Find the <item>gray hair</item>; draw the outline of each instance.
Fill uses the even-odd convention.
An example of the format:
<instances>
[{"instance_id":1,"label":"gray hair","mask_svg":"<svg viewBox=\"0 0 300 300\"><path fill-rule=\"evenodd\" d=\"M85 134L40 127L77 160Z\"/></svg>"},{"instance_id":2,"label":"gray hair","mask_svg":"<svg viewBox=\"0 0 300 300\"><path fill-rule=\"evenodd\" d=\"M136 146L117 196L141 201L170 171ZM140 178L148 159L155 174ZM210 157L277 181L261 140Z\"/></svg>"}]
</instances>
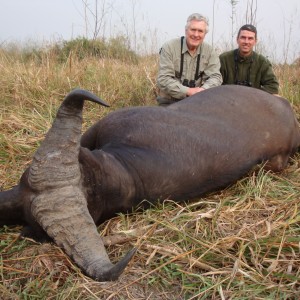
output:
<instances>
[{"instance_id":1,"label":"gray hair","mask_svg":"<svg viewBox=\"0 0 300 300\"><path fill-rule=\"evenodd\" d=\"M189 27L192 20L193 22L194 20L198 21L202 21L206 23L206 33L208 32L209 28L209 19L206 17L198 13L194 13L192 14L187 18L187 22L185 27L186 31Z\"/></svg>"}]
</instances>

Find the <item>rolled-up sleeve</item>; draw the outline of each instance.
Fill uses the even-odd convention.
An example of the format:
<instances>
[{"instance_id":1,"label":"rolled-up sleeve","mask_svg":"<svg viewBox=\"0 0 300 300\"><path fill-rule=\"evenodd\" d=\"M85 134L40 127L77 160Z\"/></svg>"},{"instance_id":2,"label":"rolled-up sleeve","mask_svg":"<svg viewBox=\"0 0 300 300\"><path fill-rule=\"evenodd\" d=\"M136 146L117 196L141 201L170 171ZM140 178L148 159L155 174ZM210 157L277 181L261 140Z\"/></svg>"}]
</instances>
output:
<instances>
[{"instance_id":1,"label":"rolled-up sleeve","mask_svg":"<svg viewBox=\"0 0 300 300\"><path fill-rule=\"evenodd\" d=\"M220 72L220 61L219 57L215 51L209 47L209 48L205 49L205 54L208 57L207 64L204 68L204 73L203 77L204 83L202 86L205 90L206 89L218 86L222 84L222 76Z\"/></svg>"}]
</instances>

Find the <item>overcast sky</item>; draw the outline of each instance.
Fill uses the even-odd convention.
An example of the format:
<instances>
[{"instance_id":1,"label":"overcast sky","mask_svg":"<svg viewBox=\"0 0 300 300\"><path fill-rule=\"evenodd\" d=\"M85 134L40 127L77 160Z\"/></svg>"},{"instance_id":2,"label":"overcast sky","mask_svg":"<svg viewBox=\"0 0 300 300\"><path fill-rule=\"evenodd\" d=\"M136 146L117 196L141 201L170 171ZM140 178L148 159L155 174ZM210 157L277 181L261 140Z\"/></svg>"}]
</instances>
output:
<instances>
[{"instance_id":1,"label":"overcast sky","mask_svg":"<svg viewBox=\"0 0 300 300\"><path fill-rule=\"evenodd\" d=\"M232 1L227 0L103 0L98 0L98 20L102 22L100 27L99 36L115 36L120 33L133 39L132 47L140 50L144 47L148 52L157 51L162 43L168 39L184 35L184 28L187 18L191 13L198 12L208 17L210 21L210 30L205 40L221 51L226 50L236 46L235 37L237 29L246 22L247 3L254 3L253 12L255 17L253 21L258 29L258 37L260 41L260 49L274 61L283 61L286 57L289 62L300 56L300 0L236 0L233 13ZM92 37L95 30L91 27L96 23L90 13L85 14L84 3L88 4L89 8L95 13L95 0L0 0L0 45L12 42L46 41L67 40L80 36ZM251 12L248 8L248 20Z\"/></svg>"}]
</instances>

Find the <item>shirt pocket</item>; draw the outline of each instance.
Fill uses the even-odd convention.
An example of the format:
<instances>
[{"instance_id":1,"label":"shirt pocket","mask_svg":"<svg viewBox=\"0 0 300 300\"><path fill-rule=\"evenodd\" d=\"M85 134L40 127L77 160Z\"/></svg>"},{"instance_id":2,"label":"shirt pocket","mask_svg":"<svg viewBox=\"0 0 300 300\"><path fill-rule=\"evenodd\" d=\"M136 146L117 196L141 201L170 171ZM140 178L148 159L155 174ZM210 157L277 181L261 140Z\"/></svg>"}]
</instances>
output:
<instances>
[{"instance_id":1,"label":"shirt pocket","mask_svg":"<svg viewBox=\"0 0 300 300\"><path fill-rule=\"evenodd\" d=\"M200 62L200 72L204 71L208 66L209 62L209 60L207 56L205 55L201 55Z\"/></svg>"}]
</instances>

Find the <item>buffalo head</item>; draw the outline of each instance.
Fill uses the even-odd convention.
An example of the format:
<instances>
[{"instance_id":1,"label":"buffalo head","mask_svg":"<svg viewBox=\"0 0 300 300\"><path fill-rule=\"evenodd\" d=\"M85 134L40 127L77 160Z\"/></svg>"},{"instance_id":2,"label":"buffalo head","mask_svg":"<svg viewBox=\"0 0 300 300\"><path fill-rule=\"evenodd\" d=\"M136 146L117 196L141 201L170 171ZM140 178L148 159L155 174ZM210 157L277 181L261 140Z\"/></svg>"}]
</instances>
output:
<instances>
[{"instance_id":1,"label":"buffalo head","mask_svg":"<svg viewBox=\"0 0 300 300\"><path fill-rule=\"evenodd\" d=\"M77 89L67 95L60 107L52 127L47 134L43 142L34 155L32 162L21 178L19 185L8 191L0 193L0 224L9 224L20 223L21 220L29 224L36 237L41 237L45 234L54 240L56 244L63 248L68 255L72 257L77 265L89 276L96 280L105 281L117 279L133 256L135 249L129 252L121 261L114 265L110 261L96 227L95 223L88 210L86 197L82 188L82 178L78 158L79 154L82 122L82 111L85 99L108 107L105 102L87 91Z\"/></svg>"}]
</instances>

